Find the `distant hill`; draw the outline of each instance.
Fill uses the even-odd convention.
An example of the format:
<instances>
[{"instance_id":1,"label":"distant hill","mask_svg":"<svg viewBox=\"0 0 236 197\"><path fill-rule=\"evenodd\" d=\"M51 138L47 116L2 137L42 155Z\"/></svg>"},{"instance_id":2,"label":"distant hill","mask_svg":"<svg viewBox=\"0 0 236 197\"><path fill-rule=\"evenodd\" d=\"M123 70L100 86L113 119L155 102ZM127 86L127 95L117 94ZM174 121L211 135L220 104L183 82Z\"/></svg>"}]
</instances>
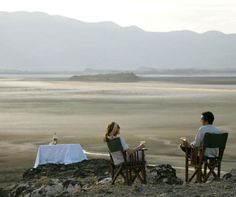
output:
<instances>
[{"instance_id":1,"label":"distant hill","mask_svg":"<svg viewBox=\"0 0 236 197\"><path fill-rule=\"evenodd\" d=\"M85 81L90 82L88 81L112 82L136 82L142 79L132 73L112 73L110 74L102 74L90 75L86 75L74 76L70 78L70 80L75 81Z\"/></svg>"},{"instance_id":2,"label":"distant hill","mask_svg":"<svg viewBox=\"0 0 236 197\"><path fill-rule=\"evenodd\" d=\"M225 34L216 31L212 31L201 34L189 31L157 32L147 32L135 26L125 27L121 27L114 23L110 22L86 23L81 21L60 16L54 16L39 12L0 12L0 69L8 69L32 71L73 71L82 70L87 68L100 69L122 69L126 70L144 67L151 67L157 69L200 68L203 69L228 68L236 68L236 34Z\"/></svg>"}]
</instances>

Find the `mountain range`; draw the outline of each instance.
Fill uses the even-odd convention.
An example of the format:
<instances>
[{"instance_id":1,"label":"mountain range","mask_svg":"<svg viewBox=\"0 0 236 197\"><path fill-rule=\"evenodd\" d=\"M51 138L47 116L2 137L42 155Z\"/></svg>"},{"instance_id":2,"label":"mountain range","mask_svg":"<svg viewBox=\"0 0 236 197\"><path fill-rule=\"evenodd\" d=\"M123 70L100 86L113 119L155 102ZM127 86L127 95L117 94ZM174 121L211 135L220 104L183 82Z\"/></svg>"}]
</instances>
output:
<instances>
[{"instance_id":1,"label":"mountain range","mask_svg":"<svg viewBox=\"0 0 236 197\"><path fill-rule=\"evenodd\" d=\"M210 31L203 33L198 33L186 30L182 31L160 32L151 32L145 31L136 26L122 27L112 22L107 22L87 23L74 19L56 15L50 15L40 12L25 12L0 12L0 69L35 71L77 71L90 68L95 69L115 69L126 70L143 68L166 69L215 69L236 68L236 34L226 34L216 31Z\"/></svg>"}]
</instances>

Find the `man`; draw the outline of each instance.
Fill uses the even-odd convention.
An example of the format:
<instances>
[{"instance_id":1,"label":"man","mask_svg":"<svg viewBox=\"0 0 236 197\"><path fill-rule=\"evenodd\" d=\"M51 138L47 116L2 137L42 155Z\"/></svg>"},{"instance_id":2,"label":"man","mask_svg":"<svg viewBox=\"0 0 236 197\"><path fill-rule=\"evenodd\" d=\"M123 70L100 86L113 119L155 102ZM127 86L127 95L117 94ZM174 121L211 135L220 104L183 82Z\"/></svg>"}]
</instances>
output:
<instances>
[{"instance_id":1,"label":"man","mask_svg":"<svg viewBox=\"0 0 236 197\"><path fill-rule=\"evenodd\" d=\"M203 126L200 127L195 138L195 140L191 143L189 143L187 139L184 137L182 137L180 138L182 142L180 148L185 152L186 152L186 148L192 148L190 147L196 148L194 147L199 147L202 145L205 134L206 133L212 133L219 134L220 132L220 130L214 126L213 125L214 120L214 116L212 112L211 112L208 111L201 114L201 122ZM213 158L217 156L218 152L218 149L214 148L206 148L205 155L205 156Z\"/></svg>"}]
</instances>

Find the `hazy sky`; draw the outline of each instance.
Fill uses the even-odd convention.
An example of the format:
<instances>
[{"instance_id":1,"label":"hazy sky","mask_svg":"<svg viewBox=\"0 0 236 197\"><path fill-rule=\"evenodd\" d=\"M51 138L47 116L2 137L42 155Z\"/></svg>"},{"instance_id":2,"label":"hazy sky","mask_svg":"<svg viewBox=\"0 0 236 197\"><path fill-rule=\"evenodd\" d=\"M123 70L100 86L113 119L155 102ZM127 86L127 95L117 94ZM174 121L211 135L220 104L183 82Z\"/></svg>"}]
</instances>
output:
<instances>
[{"instance_id":1,"label":"hazy sky","mask_svg":"<svg viewBox=\"0 0 236 197\"><path fill-rule=\"evenodd\" d=\"M136 25L147 31L166 31L187 29L199 32L204 32L210 30L218 30L227 33L236 33L236 0L0 0L0 11L40 11L52 14L61 15L78 19L87 22L112 21L122 26Z\"/></svg>"}]
</instances>

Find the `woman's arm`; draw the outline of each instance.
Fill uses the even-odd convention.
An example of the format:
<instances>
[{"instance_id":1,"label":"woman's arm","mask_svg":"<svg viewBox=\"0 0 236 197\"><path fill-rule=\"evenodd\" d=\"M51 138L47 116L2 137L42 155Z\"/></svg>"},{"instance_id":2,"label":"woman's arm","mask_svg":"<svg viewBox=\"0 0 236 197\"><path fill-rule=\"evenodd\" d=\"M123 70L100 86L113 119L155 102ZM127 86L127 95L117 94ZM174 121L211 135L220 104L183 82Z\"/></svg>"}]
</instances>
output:
<instances>
[{"instance_id":1,"label":"woman's arm","mask_svg":"<svg viewBox=\"0 0 236 197\"><path fill-rule=\"evenodd\" d=\"M145 147L145 144L141 144L135 148L131 149L132 148L129 148L125 151L129 154L127 155L130 155L140 150Z\"/></svg>"},{"instance_id":2,"label":"woman's arm","mask_svg":"<svg viewBox=\"0 0 236 197\"><path fill-rule=\"evenodd\" d=\"M124 138L122 137L120 137L121 142L124 152L125 150L128 154L129 155L130 155L140 150L146 146L144 145L146 144L142 143L135 148L132 149L131 147L130 149Z\"/></svg>"}]
</instances>

